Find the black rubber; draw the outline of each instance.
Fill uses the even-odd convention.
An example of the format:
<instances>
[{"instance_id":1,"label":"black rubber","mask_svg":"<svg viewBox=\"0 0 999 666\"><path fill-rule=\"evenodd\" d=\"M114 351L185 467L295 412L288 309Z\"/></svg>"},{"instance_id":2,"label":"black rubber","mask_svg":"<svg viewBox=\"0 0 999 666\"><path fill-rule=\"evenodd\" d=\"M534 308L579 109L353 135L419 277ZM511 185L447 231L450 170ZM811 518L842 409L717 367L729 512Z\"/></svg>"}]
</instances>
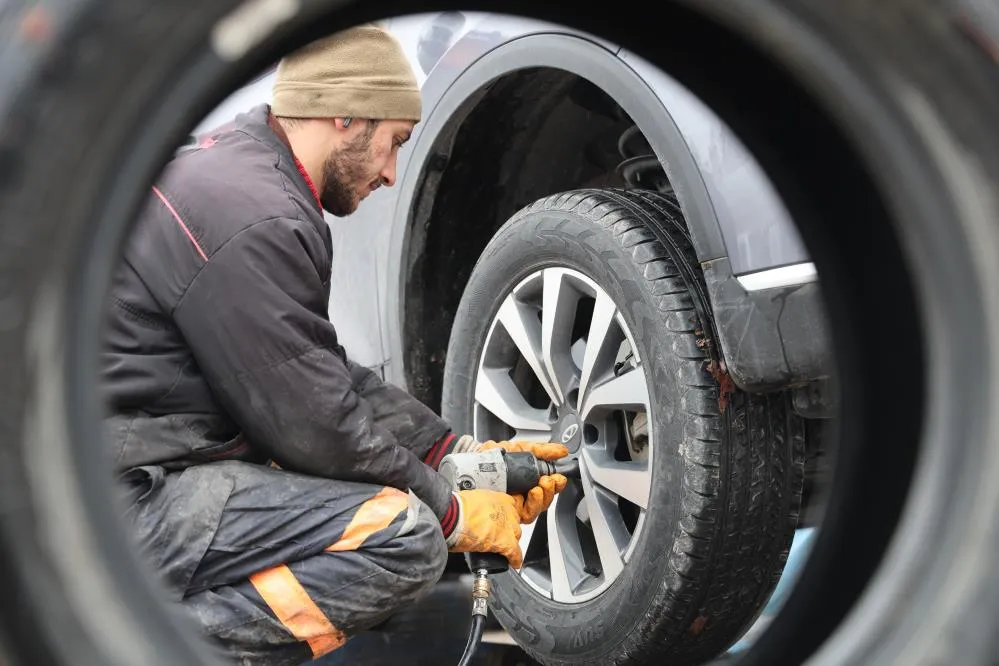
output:
<instances>
[{"instance_id":1,"label":"black rubber","mask_svg":"<svg viewBox=\"0 0 999 666\"><path fill-rule=\"evenodd\" d=\"M994 0L681 0L657 6L657 21L636 21L634 12L578 12L550 0L440 0L434 7L520 14L569 24L615 42L670 72L731 125L768 172L797 222L822 278L844 390L838 464L828 511L808 562L783 611L738 666L818 664L994 664L999 650L999 582L993 565L999 541L999 423L995 421L999 373L999 230L999 132L999 15ZM297 3L246 3L234 26L266 40L230 62L211 53L213 26L241 3L237 0L7 0L0 9L0 365L5 371L0 413L0 569L5 572L4 604L0 604L0 662L7 664L198 665L206 653L187 627L165 612L115 520L97 424L93 357L103 288L127 224L161 162L228 91L307 38L365 20L426 10L419 0L369 3L302 0ZM298 6L298 13L280 25L272 10Z\"/></svg>"},{"instance_id":2,"label":"black rubber","mask_svg":"<svg viewBox=\"0 0 999 666\"><path fill-rule=\"evenodd\" d=\"M802 421L790 410L787 395L751 396L736 389L705 353L710 346L699 270L676 201L659 195L618 190L579 190L548 197L521 210L500 229L483 253L470 278L456 316L445 369L442 411L460 432L470 432L475 374L489 327L501 303L519 281L543 267L562 266L578 270L604 288L624 315L645 365L653 410L653 488L640 542L621 576L600 597L572 606L546 601L511 572L494 576L492 608L499 621L532 656L545 664L700 664L722 652L742 634L765 603L782 570L798 518L802 490L804 434Z\"/></svg>"},{"instance_id":3,"label":"black rubber","mask_svg":"<svg viewBox=\"0 0 999 666\"><path fill-rule=\"evenodd\" d=\"M472 626L463 652L457 666L468 666L471 664L481 640L485 623L485 617L481 615L475 615L472 619Z\"/></svg>"}]
</instances>

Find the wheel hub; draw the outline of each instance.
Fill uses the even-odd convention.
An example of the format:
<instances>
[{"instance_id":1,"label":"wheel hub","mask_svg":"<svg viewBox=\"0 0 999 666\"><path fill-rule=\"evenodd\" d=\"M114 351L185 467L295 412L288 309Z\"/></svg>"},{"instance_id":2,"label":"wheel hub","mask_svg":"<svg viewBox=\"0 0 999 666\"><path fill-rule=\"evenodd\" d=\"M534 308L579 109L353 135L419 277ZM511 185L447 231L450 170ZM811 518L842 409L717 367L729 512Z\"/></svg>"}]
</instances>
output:
<instances>
[{"instance_id":1,"label":"wheel hub","mask_svg":"<svg viewBox=\"0 0 999 666\"><path fill-rule=\"evenodd\" d=\"M578 452L583 438L583 426L577 414L571 410L566 410L553 429L554 441L562 444L566 446L571 454Z\"/></svg>"}]
</instances>

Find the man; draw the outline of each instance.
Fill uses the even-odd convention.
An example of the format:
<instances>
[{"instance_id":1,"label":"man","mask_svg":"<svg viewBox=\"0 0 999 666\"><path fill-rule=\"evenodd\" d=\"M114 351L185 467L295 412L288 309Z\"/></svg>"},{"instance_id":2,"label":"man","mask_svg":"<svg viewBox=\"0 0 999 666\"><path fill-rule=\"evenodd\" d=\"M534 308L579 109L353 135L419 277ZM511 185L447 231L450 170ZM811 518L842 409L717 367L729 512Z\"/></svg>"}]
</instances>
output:
<instances>
[{"instance_id":1,"label":"man","mask_svg":"<svg viewBox=\"0 0 999 666\"><path fill-rule=\"evenodd\" d=\"M328 318L332 249L331 236L321 211L346 217L378 186L394 184L397 152L421 116L420 92L400 47L381 29L369 24L317 42L286 58L279 66L272 106L260 105L168 165L135 226L111 290L111 311L105 335L104 380L116 466L128 488L128 518L144 554L165 581L170 595L229 656L240 663L298 664L338 648L348 637L376 625L426 591L440 578L449 552L487 551L504 554L515 568L521 565L520 525L534 520L566 483L564 476L547 477L525 497L482 490L452 492L435 469L447 451L491 448L530 449L548 460L567 455L562 445L478 441L452 430L433 411L348 358Z\"/></svg>"}]
</instances>

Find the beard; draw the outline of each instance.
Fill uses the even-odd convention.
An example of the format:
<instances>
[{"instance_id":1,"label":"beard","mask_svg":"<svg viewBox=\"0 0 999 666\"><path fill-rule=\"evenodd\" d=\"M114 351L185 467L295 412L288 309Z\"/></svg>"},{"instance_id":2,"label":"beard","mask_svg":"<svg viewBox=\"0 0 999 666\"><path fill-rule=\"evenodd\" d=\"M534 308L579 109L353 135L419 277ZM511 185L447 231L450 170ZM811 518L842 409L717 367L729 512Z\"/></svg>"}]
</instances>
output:
<instances>
[{"instance_id":1,"label":"beard","mask_svg":"<svg viewBox=\"0 0 999 666\"><path fill-rule=\"evenodd\" d=\"M368 174L367 166L370 162L370 151L373 128L369 125L368 131L345 144L337 151L329 155L323 166L323 176L324 186L320 198L321 205L326 211L335 216L341 217L349 215L357 209L360 200L356 190L357 185L364 182Z\"/></svg>"}]
</instances>

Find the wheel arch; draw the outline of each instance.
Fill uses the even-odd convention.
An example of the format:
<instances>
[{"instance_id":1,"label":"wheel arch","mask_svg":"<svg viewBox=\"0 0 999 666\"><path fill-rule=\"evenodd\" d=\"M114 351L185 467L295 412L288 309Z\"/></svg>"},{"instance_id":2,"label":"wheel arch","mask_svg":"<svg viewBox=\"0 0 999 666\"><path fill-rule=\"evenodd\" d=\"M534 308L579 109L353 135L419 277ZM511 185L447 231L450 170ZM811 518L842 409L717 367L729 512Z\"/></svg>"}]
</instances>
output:
<instances>
[{"instance_id":1,"label":"wheel arch","mask_svg":"<svg viewBox=\"0 0 999 666\"><path fill-rule=\"evenodd\" d=\"M474 120L499 119L507 111L537 120L553 107L571 80L583 80L617 103L641 131L675 190L690 230L698 257L704 260L725 254L721 229L707 190L687 141L660 98L638 73L604 45L576 35L543 33L517 37L491 50L461 73L434 105L414 143L408 169L401 179L389 246L390 271L383 318L390 365L387 378L400 383L433 407L438 406L443 357L454 306L478 253L505 218L530 201L552 193L586 184L569 177L551 177L548 184L558 189L549 190L535 180L525 187L522 173L518 173L520 187L513 186L500 165L504 156L509 162L529 157L533 147L522 136L520 144L513 146L502 137L492 136L491 151L474 154L475 161L461 160L462 134ZM482 185L484 172L493 178L493 191L480 199L499 209L491 220L451 221L451 231L460 229L463 242L472 242L475 258L462 255L452 246L434 248L434 234L440 234L440 213L457 189ZM426 283L428 272L436 274L437 286ZM426 301L421 294L430 294L436 301ZM442 291L457 291L445 296Z\"/></svg>"}]
</instances>

